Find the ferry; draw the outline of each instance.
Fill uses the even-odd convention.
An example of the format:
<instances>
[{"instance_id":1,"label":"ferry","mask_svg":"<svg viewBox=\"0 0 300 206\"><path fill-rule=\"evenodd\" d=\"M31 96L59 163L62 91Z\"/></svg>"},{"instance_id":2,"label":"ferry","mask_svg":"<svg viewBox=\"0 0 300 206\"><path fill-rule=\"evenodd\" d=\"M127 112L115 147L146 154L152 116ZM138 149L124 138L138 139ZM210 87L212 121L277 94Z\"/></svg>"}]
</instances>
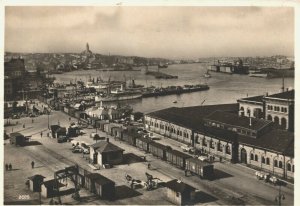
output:
<instances>
[{"instance_id":1,"label":"ferry","mask_svg":"<svg viewBox=\"0 0 300 206\"><path fill-rule=\"evenodd\" d=\"M134 91L126 90L123 91L119 90L111 91L111 92L112 93L107 96L95 96L95 102L101 102L99 101L107 102L120 101L136 99L142 98L142 92L138 91Z\"/></svg>"}]
</instances>

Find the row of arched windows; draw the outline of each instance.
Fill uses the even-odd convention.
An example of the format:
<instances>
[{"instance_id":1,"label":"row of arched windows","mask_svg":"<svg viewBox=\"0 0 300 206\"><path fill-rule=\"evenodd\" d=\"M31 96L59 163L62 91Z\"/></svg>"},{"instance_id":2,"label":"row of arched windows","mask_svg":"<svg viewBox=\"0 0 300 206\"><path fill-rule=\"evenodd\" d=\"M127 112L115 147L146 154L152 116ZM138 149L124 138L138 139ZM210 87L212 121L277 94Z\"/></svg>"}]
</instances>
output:
<instances>
[{"instance_id":1,"label":"row of arched windows","mask_svg":"<svg viewBox=\"0 0 300 206\"><path fill-rule=\"evenodd\" d=\"M277 160L275 159L273 163L274 167L281 168L283 168L283 162L281 160ZM262 164L270 165L270 159L271 158L267 157L266 158L262 156L261 159ZM250 157L250 159L254 161L258 161L258 155L256 154L252 154L251 152ZM294 165L292 165L289 163L287 163L287 170L293 172L294 172Z\"/></svg>"},{"instance_id":2,"label":"row of arched windows","mask_svg":"<svg viewBox=\"0 0 300 206\"><path fill-rule=\"evenodd\" d=\"M277 116L274 117L274 120L273 118L270 114L269 116L268 114L267 119L274 122L275 124L280 125L282 125L281 126L285 128L287 124L287 122L286 118L282 117L281 120L281 124L280 124L279 119L279 117Z\"/></svg>"}]
</instances>

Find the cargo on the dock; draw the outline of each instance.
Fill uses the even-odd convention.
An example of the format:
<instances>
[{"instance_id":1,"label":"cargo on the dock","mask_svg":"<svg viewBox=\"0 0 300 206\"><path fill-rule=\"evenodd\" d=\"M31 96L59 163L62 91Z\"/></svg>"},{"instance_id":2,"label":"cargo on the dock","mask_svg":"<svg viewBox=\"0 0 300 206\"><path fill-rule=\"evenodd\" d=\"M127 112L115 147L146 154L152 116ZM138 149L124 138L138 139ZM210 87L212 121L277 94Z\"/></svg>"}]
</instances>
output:
<instances>
[{"instance_id":1,"label":"cargo on the dock","mask_svg":"<svg viewBox=\"0 0 300 206\"><path fill-rule=\"evenodd\" d=\"M192 174L196 174L200 176L202 178L208 179L212 179L214 175L214 168L213 164L210 164L208 163L195 158L190 158L186 159L186 170L191 172Z\"/></svg>"},{"instance_id":2,"label":"cargo on the dock","mask_svg":"<svg viewBox=\"0 0 300 206\"><path fill-rule=\"evenodd\" d=\"M166 160L172 164L182 169L185 169L186 165L186 159L191 158L191 156L182 152L181 152L177 150L167 150L166 153Z\"/></svg>"}]
</instances>

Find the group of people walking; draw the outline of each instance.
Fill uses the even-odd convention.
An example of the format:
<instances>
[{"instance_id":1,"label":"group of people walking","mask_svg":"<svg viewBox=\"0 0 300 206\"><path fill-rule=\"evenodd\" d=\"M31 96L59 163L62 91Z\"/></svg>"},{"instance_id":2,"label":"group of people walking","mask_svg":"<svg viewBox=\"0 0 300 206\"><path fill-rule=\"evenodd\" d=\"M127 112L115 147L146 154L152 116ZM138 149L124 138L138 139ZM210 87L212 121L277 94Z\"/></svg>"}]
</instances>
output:
<instances>
[{"instance_id":1,"label":"group of people walking","mask_svg":"<svg viewBox=\"0 0 300 206\"><path fill-rule=\"evenodd\" d=\"M9 164L5 164L6 171L11 170L12 170L12 164L10 162Z\"/></svg>"}]
</instances>

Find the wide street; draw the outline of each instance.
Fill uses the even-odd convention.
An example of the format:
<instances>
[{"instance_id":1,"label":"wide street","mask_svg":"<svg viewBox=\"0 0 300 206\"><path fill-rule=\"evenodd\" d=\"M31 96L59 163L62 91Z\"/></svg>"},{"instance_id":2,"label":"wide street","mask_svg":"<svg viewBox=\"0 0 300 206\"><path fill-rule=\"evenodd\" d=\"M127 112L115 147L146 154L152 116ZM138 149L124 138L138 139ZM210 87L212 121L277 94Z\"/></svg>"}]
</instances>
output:
<instances>
[{"instance_id":1,"label":"wide street","mask_svg":"<svg viewBox=\"0 0 300 206\"><path fill-rule=\"evenodd\" d=\"M193 186L198 189L203 199L196 204L227 204L243 205L247 204L256 205L275 205L274 199L278 192L279 187L257 180L253 170L237 164L214 162L217 177L214 181L202 180L196 176L191 176L185 177L183 171L163 161L141 151L134 147L123 142L117 141L110 137L110 141L115 144L124 149L125 153L132 153L138 156L146 156L147 161L151 162L151 169L147 170L147 163L141 161L128 164L118 165L111 169L103 169L93 171L98 172L115 181L117 186L122 187L127 184L124 176L127 172L136 179L146 180L145 171L165 181L176 178ZM56 139L47 138L48 126L48 115L43 115L35 118L32 124L32 118L26 118L11 120L12 123L19 122L19 125L5 127L6 133L15 132L20 132L25 135L32 136L30 140L39 142L43 145L34 145L21 148L17 148L6 143L4 147L5 151L4 163L11 162L18 169L10 172L6 172L4 181L5 189L4 198L6 202L16 202L18 197L17 190L22 194L29 191L24 190L24 185L26 178L38 172L48 178L53 178L53 172L57 170L76 163L85 169L92 171L85 157L81 154L75 154L71 152L71 143L57 143ZM162 188L151 191L147 191L144 189L137 190L137 194L127 197L121 197L113 202L106 202L95 198L85 190L81 190L81 196L86 197L86 204L170 204L166 199ZM62 126L68 127L70 123L68 115L58 111L52 111L49 120L50 125L59 123ZM281 189L286 198L282 201L282 205L293 205L294 200L293 185L282 186ZM87 133L82 136L75 138L90 144L95 143L89 136L90 132L95 132L95 129L83 129ZM181 143L175 141L167 138L162 138L159 142L170 145L175 149L180 150ZM68 196L63 198L63 203L73 204L77 203ZM33 159L36 163L37 169L30 169L30 163ZM34 193L31 199L36 200L38 196ZM98 131L101 136L109 137L105 134ZM47 204L49 200L43 199L43 203ZM44 136L39 136L42 131ZM73 117L71 121L76 121Z\"/></svg>"}]
</instances>

